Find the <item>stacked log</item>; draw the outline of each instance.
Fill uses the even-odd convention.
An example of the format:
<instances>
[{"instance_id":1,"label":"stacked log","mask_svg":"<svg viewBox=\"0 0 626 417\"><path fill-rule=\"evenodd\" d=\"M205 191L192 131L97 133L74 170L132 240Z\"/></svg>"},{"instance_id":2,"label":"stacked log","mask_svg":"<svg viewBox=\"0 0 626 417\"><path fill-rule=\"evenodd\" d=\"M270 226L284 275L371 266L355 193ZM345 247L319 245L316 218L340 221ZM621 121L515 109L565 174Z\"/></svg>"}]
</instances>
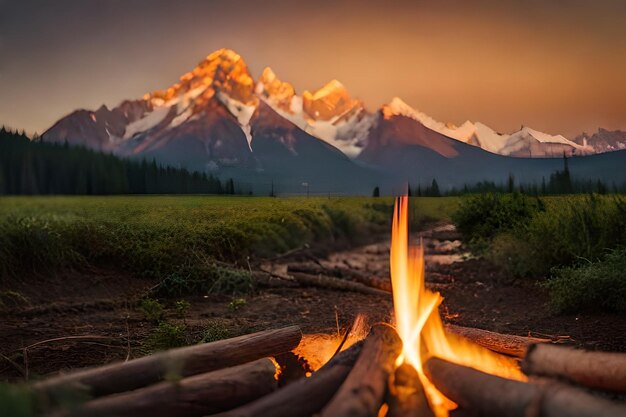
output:
<instances>
[{"instance_id":1,"label":"stacked log","mask_svg":"<svg viewBox=\"0 0 626 417\"><path fill-rule=\"evenodd\" d=\"M481 346L498 353L520 358L524 357L529 347L535 344L542 343L550 343L550 339L537 338L503 334L475 328L471 328L448 324L445 328L447 332L455 334L464 337Z\"/></svg>"},{"instance_id":2,"label":"stacked log","mask_svg":"<svg viewBox=\"0 0 626 417\"><path fill-rule=\"evenodd\" d=\"M570 348L566 348L549 345L534 345L529 348L522 365L522 370L529 375L536 375L557 378L561 378L580 385L595 389L626 393L626 355L618 353L596 352L591 352Z\"/></svg>"},{"instance_id":3,"label":"stacked log","mask_svg":"<svg viewBox=\"0 0 626 417\"><path fill-rule=\"evenodd\" d=\"M50 398L68 387L86 387L92 392L92 399L70 409L56 408L46 410L46 417L102 417L169 416L260 417L264 416L289 417L405 416L432 417L433 413L416 370L406 363L396 366L403 342L391 326L381 324L373 327L367 338L335 356L319 370L310 376L280 387L278 365L272 357L293 349L300 343L301 331L295 326L262 332L208 344L176 349L132 361L67 374L36 383L33 387L38 396ZM626 405L589 389L626 393L626 355L580 351L547 343L531 344L532 339L450 326L446 330L464 336L494 350L518 356L524 354L523 370L531 377L528 382L509 380L437 358L431 358L423 365L428 379L444 395L459 405L457 413L486 416L587 417L609 417L626 416ZM171 376L171 369L176 370L176 378Z\"/></svg>"},{"instance_id":4,"label":"stacked log","mask_svg":"<svg viewBox=\"0 0 626 417\"><path fill-rule=\"evenodd\" d=\"M53 394L59 390L69 387L83 387L88 389L90 395L95 397L128 391L147 386L163 380L165 375L174 373L181 377L186 377L241 364L265 357L271 357L293 350L300 342L302 334L297 325L284 328L264 331L225 340L174 349L126 362L120 362L101 367L63 374L34 384L33 389L40 394Z\"/></svg>"},{"instance_id":5,"label":"stacked log","mask_svg":"<svg viewBox=\"0 0 626 417\"><path fill-rule=\"evenodd\" d=\"M555 417L617 417L626 415L626 404L611 401L605 398L593 395L583 390L554 381L535 383L528 383L505 379L436 358L426 361L425 370L430 381L447 397L463 408L485 417L507 416L518 417L534 416Z\"/></svg>"}]
</instances>

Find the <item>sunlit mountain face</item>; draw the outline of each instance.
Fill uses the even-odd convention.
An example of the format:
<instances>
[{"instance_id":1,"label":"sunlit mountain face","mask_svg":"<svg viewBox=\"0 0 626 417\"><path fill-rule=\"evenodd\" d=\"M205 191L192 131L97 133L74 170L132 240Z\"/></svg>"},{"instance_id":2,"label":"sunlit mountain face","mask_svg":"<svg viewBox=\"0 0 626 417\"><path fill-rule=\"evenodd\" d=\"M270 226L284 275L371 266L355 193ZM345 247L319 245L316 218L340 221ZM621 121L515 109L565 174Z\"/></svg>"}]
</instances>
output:
<instances>
[{"instance_id":1,"label":"sunlit mountain face","mask_svg":"<svg viewBox=\"0 0 626 417\"><path fill-rule=\"evenodd\" d=\"M597 151L614 150L603 141L587 139L572 141L560 135L551 135L526 127L509 134L497 132L482 123L467 121L460 126L439 122L396 97L376 111L369 111L363 102L351 96L341 81L333 80L317 90L298 93L290 83L283 81L267 66L256 81L241 55L229 49L221 49L210 54L193 69L181 76L178 82L165 89L146 94L140 99L124 101L112 110L104 106L94 111L78 110L61 119L43 134L43 140L78 144L128 157L155 159L160 162L199 171L228 173L246 181L270 183L288 178L295 189L301 183L313 181L336 190L354 190L353 184L358 181L364 189L384 180L389 182L426 177L443 177L452 184L465 180L501 178L516 170L525 171L530 159L547 159L544 163L529 163L542 168L526 175L534 179L547 175L561 163L551 159L597 153L593 143L599 144Z\"/></svg>"},{"instance_id":2,"label":"sunlit mountain face","mask_svg":"<svg viewBox=\"0 0 626 417\"><path fill-rule=\"evenodd\" d=\"M299 95L290 83L283 81L268 67L264 69L258 81L254 80L241 56L231 50L221 49L209 55L191 71L181 76L178 82L166 89L147 94L141 100L125 101L114 109L101 108L94 112L80 110L61 120L45 133L46 139L75 141L97 148L135 154L159 148L182 132L195 132L200 136L216 137L212 130L226 129L229 136L241 136L230 131L232 126L213 127L215 123L199 122L203 118L212 119L226 111L235 118L252 151L250 121L261 100L298 128L336 147L350 157L357 157L368 142L368 136L380 117L404 116L420 122L426 129L496 154L518 157L553 157L592 154L595 150L590 142L578 143L567 139L561 135L551 135L526 127L510 134L498 133L484 124L467 121L460 126L437 121L426 114L412 108L397 96L375 113L368 112L362 102L352 97L340 81L334 79L314 92L306 91ZM220 159L241 159L243 155L224 142L219 145L217 150L212 142L207 149L211 149L211 162L218 163ZM599 146L598 151L613 150L607 146Z\"/></svg>"}]
</instances>

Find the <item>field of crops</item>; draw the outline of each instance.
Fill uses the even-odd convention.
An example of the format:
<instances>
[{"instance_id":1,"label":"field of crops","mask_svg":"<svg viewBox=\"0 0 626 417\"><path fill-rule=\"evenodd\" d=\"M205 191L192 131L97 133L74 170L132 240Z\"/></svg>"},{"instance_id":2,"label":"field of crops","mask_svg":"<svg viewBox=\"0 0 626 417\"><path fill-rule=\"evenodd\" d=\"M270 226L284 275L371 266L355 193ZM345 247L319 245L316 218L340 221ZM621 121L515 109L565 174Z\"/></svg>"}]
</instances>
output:
<instances>
[{"instance_id":1,"label":"field of crops","mask_svg":"<svg viewBox=\"0 0 626 417\"><path fill-rule=\"evenodd\" d=\"M200 265L206 266L207 261L242 262L249 256L257 257L270 256L307 244L316 245L342 240L349 242L371 239L373 234L387 233L391 218L392 200L383 198L278 198L200 196L121 196L117 197L8 197L0 199L0 273L5 277L47 273L62 268L78 268L92 265L120 268L134 273L157 278L197 274ZM450 198L416 198L413 205L414 224L427 219L442 219L450 215L458 200Z\"/></svg>"}]
</instances>

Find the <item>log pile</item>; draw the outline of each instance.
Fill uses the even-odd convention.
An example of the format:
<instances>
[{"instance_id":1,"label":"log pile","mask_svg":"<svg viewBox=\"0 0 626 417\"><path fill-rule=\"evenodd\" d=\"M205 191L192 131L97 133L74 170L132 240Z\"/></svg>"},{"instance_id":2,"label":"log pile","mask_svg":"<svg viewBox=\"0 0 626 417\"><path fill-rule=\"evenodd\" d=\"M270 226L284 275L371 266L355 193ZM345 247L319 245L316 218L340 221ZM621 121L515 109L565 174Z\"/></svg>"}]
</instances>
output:
<instances>
[{"instance_id":1,"label":"log pile","mask_svg":"<svg viewBox=\"0 0 626 417\"><path fill-rule=\"evenodd\" d=\"M312 375L284 384L280 382L281 368L273 358L297 347L301 339L301 332L297 326L261 332L226 340L177 349L130 361L58 376L33 384L34 393L48 406L42 414L49 417L170 416L260 417L265 416L285 417L400 416L434 416L416 370L406 363L396 366L403 343L390 325L380 324L373 327L366 339L339 353ZM424 371L433 385L469 415L488 416L583 417L592 416L609 417L626 416L626 403L607 394L598 395L598 390L626 394L626 355L580 351L547 343L544 339L523 338L478 330L448 326L447 331L468 338L494 350L523 357L522 369L530 377L527 382L509 380L437 358L430 358L424 364ZM60 406L59 398L67 393L67 389L83 389L90 394L90 399L70 408Z\"/></svg>"}]
</instances>

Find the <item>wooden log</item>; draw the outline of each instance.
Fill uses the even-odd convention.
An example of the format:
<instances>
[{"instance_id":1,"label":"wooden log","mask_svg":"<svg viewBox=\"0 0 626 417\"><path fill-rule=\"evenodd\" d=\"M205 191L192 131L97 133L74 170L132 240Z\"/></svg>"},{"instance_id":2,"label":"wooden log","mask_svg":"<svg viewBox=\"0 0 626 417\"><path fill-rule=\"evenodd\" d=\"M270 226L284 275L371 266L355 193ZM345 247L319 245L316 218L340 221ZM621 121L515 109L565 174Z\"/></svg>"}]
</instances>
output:
<instances>
[{"instance_id":1,"label":"wooden log","mask_svg":"<svg viewBox=\"0 0 626 417\"><path fill-rule=\"evenodd\" d=\"M187 417L202 416L230 409L265 395L277 389L278 382L275 376L278 370L271 359L264 358L249 363L189 377L176 382L164 382L132 391L99 398L72 410L65 415L71 417L168 417L172 416Z\"/></svg>"},{"instance_id":2,"label":"wooden log","mask_svg":"<svg viewBox=\"0 0 626 417\"><path fill-rule=\"evenodd\" d=\"M393 378L390 378L387 400L388 408L387 417L434 417L434 414L430 408L427 398L418 374L414 367L405 363L396 368Z\"/></svg>"},{"instance_id":3,"label":"wooden log","mask_svg":"<svg viewBox=\"0 0 626 417\"><path fill-rule=\"evenodd\" d=\"M304 273L311 275L323 275L328 276L330 275L341 278L346 278L350 280L355 281L366 286L381 290L390 293L392 292L391 282L389 278L380 278L365 274L361 272L346 268L343 268L336 266L332 268L325 268L319 265L313 264L296 264L287 266L289 273L297 272Z\"/></svg>"},{"instance_id":4,"label":"wooden log","mask_svg":"<svg viewBox=\"0 0 626 417\"><path fill-rule=\"evenodd\" d=\"M479 345L496 352L520 358L523 358L528 348L532 345L538 343L548 343L552 340L530 337L526 337L514 335L502 334L481 329L464 327L450 324L446 324L445 328L447 332L464 337Z\"/></svg>"},{"instance_id":5,"label":"wooden log","mask_svg":"<svg viewBox=\"0 0 626 417\"><path fill-rule=\"evenodd\" d=\"M591 388L626 393L626 354L622 353L596 352L585 351L572 348L552 345L533 345L528 350L521 369L527 374L563 378L575 383Z\"/></svg>"},{"instance_id":6,"label":"wooden log","mask_svg":"<svg viewBox=\"0 0 626 417\"><path fill-rule=\"evenodd\" d=\"M312 286L327 289L331 289L343 291L351 291L365 294L378 295L388 297L389 293L378 289L369 287L359 283L335 278L322 275L312 275L293 272L289 274L300 284L306 286Z\"/></svg>"},{"instance_id":7,"label":"wooden log","mask_svg":"<svg viewBox=\"0 0 626 417\"><path fill-rule=\"evenodd\" d=\"M519 417L535 416L540 417L617 417L626 415L626 405L595 396L585 391L557 382L534 384L505 379L436 358L432 358L425 363L425 372L429 379L443 394L461 407L484 417L498 417L502 416Z\"/></svg>"},{"instance_id":8,"label":"wooden log","mask_svg":"<svg viewBox=\"0 0 626 417\"><path fill-rule=\"evenodd\" d=\"M387 325L375 325L364 343L362 351L352 370L333 398L323 410L321 414L322 417L341 417L346 416L357 417L376 416L383 402L389 377L394 370L396 360L402 349L401 339L393 328Z\"/></svg>"},{"instance_id":9,"label":"wooden log","mask_svg":"<svg viewBox=\"0 0 626 417\"><path fill-rule=\"evenodd\" d=\"M357 359L363 343L357 343L339 354L316 372L311 377L301 379L281 389L243 406L214 416L212 417L263 417L267 416L278 417L309 417L319 412L328 402L339 388L349 373Z\"/></svg>"},{"instance_id":10,"label":"wooden log","mask_svg":"<svg viewBox=\"0 0 626 417\"><path fill-rule=\"evenodd\" d=\"M299 326L291 326L285 328L269 330L219 341L174 349L126 362L120 362L100 367L77 371L57 376L34 384L33 388L37 392L49 395L53 398L60 392L66 392L68 388L87 389L90 395L95 397L133 390L161 381L167 373L174 374L181 377L185 377L220 369L287 352L298 346L302 336Z\"/></svg>"}]
</instances>

